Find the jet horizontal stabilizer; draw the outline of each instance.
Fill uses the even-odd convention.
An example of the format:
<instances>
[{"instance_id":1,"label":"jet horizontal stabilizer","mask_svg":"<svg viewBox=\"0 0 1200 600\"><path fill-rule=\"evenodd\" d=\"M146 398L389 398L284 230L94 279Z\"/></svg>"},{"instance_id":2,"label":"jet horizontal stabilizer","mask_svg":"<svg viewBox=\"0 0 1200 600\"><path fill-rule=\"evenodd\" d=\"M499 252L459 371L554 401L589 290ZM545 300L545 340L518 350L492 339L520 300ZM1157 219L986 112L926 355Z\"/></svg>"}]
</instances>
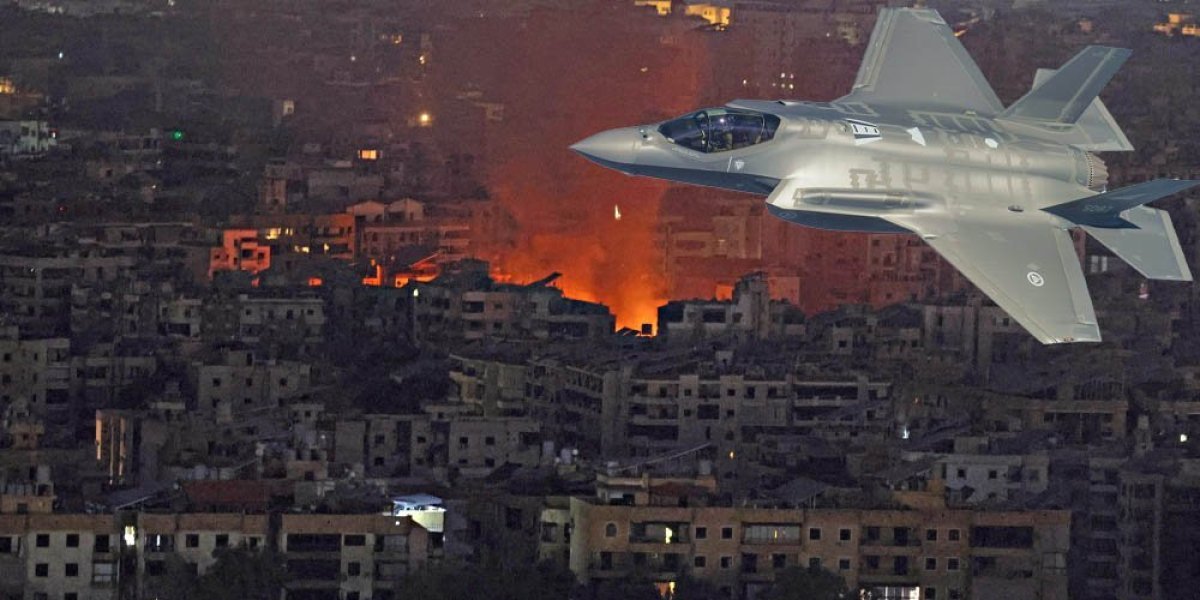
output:
<instances>
[{"instance_id":1,"label":"jet horizontal stabilizer","mask_svg":"<svg viewBox=\"0 0 1200 600\"><path fill-rule=\"evenodd\" d=\"M1122 217L1121 213L1144 204L1184 191L1195 186L1200 185L1200 181L1163 179L1158 179L1100 194L1044 208L1042 210L1082 226L1103 229L1129 229L1138 228L1137 224Z\"/></svg>"},{"instance_id":2,"label":"jet horizontal stabilizer","mask_svg":"<svg viewBox=\"0 0 1200 600\"><path fill-rule=\"evenodd\" d=\"M1107 229L1083 227L1090 235L1148 279L1179 281L1191 281L1192 277L1168 213L1163 210L1140 206L1128 210L1125 216L1136 229Z\"/></svg>"}]
</instances>

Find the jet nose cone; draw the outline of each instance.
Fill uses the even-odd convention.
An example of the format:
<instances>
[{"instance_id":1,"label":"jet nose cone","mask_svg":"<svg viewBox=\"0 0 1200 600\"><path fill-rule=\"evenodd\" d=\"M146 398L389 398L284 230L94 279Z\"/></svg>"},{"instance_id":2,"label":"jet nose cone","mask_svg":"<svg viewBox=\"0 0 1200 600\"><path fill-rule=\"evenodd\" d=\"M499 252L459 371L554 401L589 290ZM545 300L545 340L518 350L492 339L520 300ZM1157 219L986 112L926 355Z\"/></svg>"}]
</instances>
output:
<instances>
[{"instance_id":1,"label":"jet nose cone","mask_svg":"<svg viewBox=\"0 0 1200 600\"><path fill-rule=\"evenodd\" d=\"M607 130L589 137L571 146L572 150L601 165L620 170L625 170L635 162L636 146L640 138L639 129L634 127Z\"/></svg>"}]
</instances>

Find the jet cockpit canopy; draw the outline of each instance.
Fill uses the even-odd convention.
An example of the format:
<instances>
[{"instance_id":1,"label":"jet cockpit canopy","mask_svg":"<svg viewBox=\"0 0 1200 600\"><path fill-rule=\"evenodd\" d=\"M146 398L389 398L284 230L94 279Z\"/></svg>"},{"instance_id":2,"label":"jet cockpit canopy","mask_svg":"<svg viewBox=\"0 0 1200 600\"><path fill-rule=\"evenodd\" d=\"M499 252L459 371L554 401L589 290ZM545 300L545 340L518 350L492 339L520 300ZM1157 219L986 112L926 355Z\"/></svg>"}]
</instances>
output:
<instances>
[{"instance_id":1,"label":"jet cockpit canopy","mask_svg":"<svg viewBox=\"0 0 1200 600\"><path fill-rule=\"evenodd\" d=\"M778 116L748 110L721 107L702 110L664 123L657 130L671 142L693 150L708 153L720 152L738 149L769 141L773 138L780 124Z\"/></svg>"}]
</instances>

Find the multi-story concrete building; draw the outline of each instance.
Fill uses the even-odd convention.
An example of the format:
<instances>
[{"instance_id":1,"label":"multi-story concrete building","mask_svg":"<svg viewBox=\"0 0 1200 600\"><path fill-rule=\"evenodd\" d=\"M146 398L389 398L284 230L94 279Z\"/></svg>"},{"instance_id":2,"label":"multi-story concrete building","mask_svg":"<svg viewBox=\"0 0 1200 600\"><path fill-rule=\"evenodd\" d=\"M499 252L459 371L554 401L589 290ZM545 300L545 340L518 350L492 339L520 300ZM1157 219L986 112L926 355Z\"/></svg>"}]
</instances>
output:
<instances>
[{"instance_id":1,"label":"multi-story concrete building","mask_svg":"<svg viewBox=\"0 0 1200 600\"><path fill-rule=\"evenodd\" d=\"M442 338L471 340L488 339L597 339L611 334L616 320L607 308L600 304L571 299L564 296L562 290L548 285L557 275L526 285L500 284L489 276L487 263L476 261L463 261L430 282L409 281L402 289L409 303L413 336L419 339Z\"/></svg>"},{"instance_id":2,"label":"multi-story concrete building","mask_svg":"<svg viewBox=\"0 0 1200 600\"><path fill-rule=\"evenodd\" d=\"M117 597L119 564L120 532L112 515L58 514L30 514L26 515L0 515L0 574L0 591L9 597L37 600L54 598L68 600L109 600Z\"/></svg>"},{"instance_id":3,"label":"multi-story concrete building","mask_svg":"<svg viewBox=\"0 0 1200 600\"><path fill-rule=\"evenodd\" d=\"M294 253L326 256L342 259L354 258L356 249L355 215L347 213L327 214L294 214L238 215L231 217L231 226L256 230L259 243L270 247L270 256L275 258Z\"/></svg>"},{"instance_id":4,"label":"multi-story concrete building","mask_svg":"<svg viewBox=\"0 0 1200 600\"><path fill-rule=\"evenodd\" d=\"M225 419L237 414L279 407L284 400L301 397L309 391L311 383L311 368L308 363L283 360L257 360L252 350L231 350L226 352L221 363L194 365L197 406L201 412L213 414Z\"/></svg>"},{"instance_id":5,"label":"multi-story concrete building","mask_svg":"<svg viewBox=\"0 0 1200 600\"><path fill-rule=\"evenodd\" d=\"M700 338L729 336L744 339L764 339L801 336L805 333L803 311L787 302L772 301L766 276L760 272L743 277L734 288L731 301L672 301L658 309L657 335L669 340L688 340Z\"/></svg>"},{"instance_id":6,"label":"multi-story concrete building","mask_svg":"<svg viewBox=\"0 0 1200 600\"><path fill-rule=\"evenodd\" d=\"M208 340L231 342L253 345L258 344L304 352L321 342L327 320L324 300L307 288L298 294L294 289L259 289L249 293L208 298L203 304L201 316L201 335Z\"/></svg>"},{"instance_id":7,"label":"multi-story concrete building","mask_svg":"<svg viewBox=\"0 0 1200 600\"><path fill-rule=\"evenodd\" d=\"M424 564L438 549L432 545L429 532L409 518L386 515L286 514L281 517L278 533L278 548L286 556L288 570L292 575L285 593L287 599L322 599L337 600L393 597L401 579Z\"/></svg>"},{"instance_id":8,"label":"multi-story concrete building","mask_svg":"<svg viewBox=\"0 0 1200 600\"><path fill-rule=\"evenodd\" d=\"M600 498L571 498L570 510L573 529L570 545L570 568L583 583L628 577L633 571L647 573L664 588L684 575L710 580L733 598L755 598L769 587L776 573L789 567L819 566L843 577L851 589L866 589L883 598L985 598L1067 599L1066 555L1069 549L1070 513L1056 510L991 511L932 508L919 509L755 508L656 502L654 487L645 503L608 504Z\"/></svg>"},{"instance_id":9,"label":"multi-story concrete building","mask_svg":"<svg viewBox=\"0 0 1200 600\"><path fill-rule=\"evenodd\" d=\"M46 121L35 121L31 120L17 121L0 120L0 156L9 157L26 158L40 156L45 154L57 146L57 133Z\"/></svg>"},{"instance_id":10,"label":"multi-story concrete building","mask_svg":"<svg viewBox=\"0 0 1200 600\"><path fill-rule=\"evenodd\" d=\"M23 338L16 326L0 328L0 407L7 408L15 402L21 403L34 414L44 414L48 411L68 409L71 396L71 375L70 342L68 338Z\"/></svg>"},{"instance_id":11,"label":"multi-story concrete building","mask_svg":"<svg viewBox=\"0 0 1200 600\"><path fill-rule=\"evenodd\" d=\"M541 426L530 418L476 415L465 405L452 404L447 406L435 405L427 407L424 415L397 415L375 414L352 419L339 419L335 426L333 461L371 478L389 478L421 474L444 482L451 476L484 477L503 465L536 466L542 461Z\"/></svg>"},{"instance_id":12,"label":"multi-story concrete building","mask_svg":"<svg viewBox=\"0 0 1200 600\"><path fill-rule=\"evenodd\" d=\"M271 247L259 240L257 229L227 229L221 232L220 245L210 248L208 276L211 280L218 272L229 271L244 271L254 275L271 267Z\"/></svg>"},{"instance_id":13,"label":"multi-story concrete building","mask_svg":"<svg viewBox=\"0 0 1200 600\"><path fill-rule=\"evenodd\" d=\"M204 575L217 561L216 551L241 547L252 549L267 548L269 534L268 515L216 513L138 513L134 524L136 544L125 550L136 552L139 595L148 595L159 583L158 579L171 576L167 563L174 556L192 566L198 575Z\"/></svg>"},{"instance_id":14,"label":"multi-story concrete building","mask_svg":"<svg viewBox=\"0 0 1200 600\"><path fill-rule=\"evenodd\" d=\"M70 328L72 291L75 286L87 287L130 277L137 260L134 255L122 251L81 244L32 243L18 248L8 248L0 253L0 309L10 318L10 324L18 325L31 334L66 334Z\"/></svg>"},{"instance_id":15,"label":"multi-story concrete building","mask_svg":"<svg viewBox=\"0 0 1200 600\"><path fill-rule=\"evenodd\" d=\"M140 513L126 514L52 514L0 515L0 591L5 597L32 600L111 600L124 593L137 597L152 597L171 573L170 562L179 561L200 576L215 564L222 549L275 550L280 552L290 573L284 598L336 600L391 596L401 578L441 552L431 544L429 532L409 518L375 514L284 514L275 521L265 514L223 513Z\"/></svg>"}]
</instances>

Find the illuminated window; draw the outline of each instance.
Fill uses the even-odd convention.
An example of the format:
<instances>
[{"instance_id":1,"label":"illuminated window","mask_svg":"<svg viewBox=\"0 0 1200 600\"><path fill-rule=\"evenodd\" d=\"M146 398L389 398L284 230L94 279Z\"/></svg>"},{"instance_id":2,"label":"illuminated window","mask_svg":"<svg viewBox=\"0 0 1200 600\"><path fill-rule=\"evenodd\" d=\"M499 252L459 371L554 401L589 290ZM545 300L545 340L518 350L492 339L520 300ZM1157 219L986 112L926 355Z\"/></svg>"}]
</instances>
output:
<instances>
[{"instance_id":1,"label":"illuminated window","mask_svg":"<svg viewBox=\"0 0 1200 600\"><path fill-rule=\"evenodd\" d=\"M361 149L358 153L358 159L368 161L373 161L378 160L379 156L379 151L375 149Z\"/></svg>"}]
</instances>

